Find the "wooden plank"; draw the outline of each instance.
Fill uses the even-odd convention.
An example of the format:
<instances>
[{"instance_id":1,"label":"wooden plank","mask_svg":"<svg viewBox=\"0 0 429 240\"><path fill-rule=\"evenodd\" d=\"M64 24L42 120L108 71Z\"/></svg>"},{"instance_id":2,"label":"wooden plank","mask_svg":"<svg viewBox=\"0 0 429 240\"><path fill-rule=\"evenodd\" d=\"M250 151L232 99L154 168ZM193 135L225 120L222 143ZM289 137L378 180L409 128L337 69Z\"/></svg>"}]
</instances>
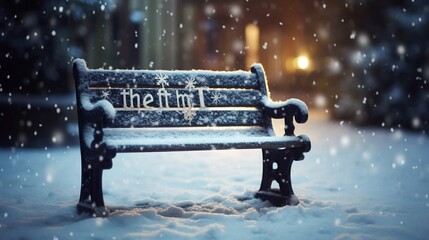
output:
<instances>
[{"instance_id":1,"label":"wooden plank","mask_svg":"<svg viewBox=\"0 0 429 240\"><path fill-rule=\"evenodd\" d=\"M281 137L269 136L265 136L261 137L247 137L238 142L234 137L216 138L205 138L197 139L183 138L169 139L165 141L158 141L158 139L131 139L122 141L115 139L106 139L106 144L116 147L117 152L148 152L171 151L209 150L232 149L260 149L295 148L301 147L305 144L302 140L294 136L285 136Z\"/></svg>"},{"instance_id":2,"label":"wooden plank","mask_svg":"<svg viewBox=\"0 0 429 240\"><path fill-rule=\"evenodd\" d=\"M194 85L195 87L226 88L235 88L256 89L260 88L258 79L256 74L244 71L209 71L203 70L181 71L147 70L103 70L89 70L79 73L79 80L81 84L87 84L92 87L97 86L105 87L138 88L146 87L151 88L161 87L184 88L190 84Z\"/></svg>"},{"instance_id":3,"label":"wooden plank","mask_svg":"<svg viewBox=\"0 0 429 240\"><path fill-rule=\"evenodd\" d=\"M158 127L177 127L204 126L267 126L269 120L264 116L262 111L257 109L244 109L232 108L228 110L209 110L165 109L133 111L123 110L117 110L115 118L104 127L121 128Z\"/></svg>"},{"instance_id":4,"label":"wooden plank","mask_svg":"<svg viewBox=\"0 0 429 240\"><path fill-rule=\"evenodd\" d=\"M261 137L272 136L273 132L263 127L258 126L224 127L215 126L217 127L193 127L189 128L175 127L158 128L154 127L140 128L123 128L119 129L115 128L104 128L104 135L105 139L116 139L119 141L130 143L139 143L141 139L156 139L156 141L163 143L169 139L190 139L194 141L201 138L230 138L232 137L238 140L249 137ZM155 142L155 140L151 142Z\"/></svg>"},{"instance_id":5,"label":"wooden plank","mask_svg":"<svg viewBox=\"0 0 429 240\"><path fill-rule=\"evenodd\" d=\"M197 90L177 89L165 89L165 91L161 89L118 89L91 89L91 92L94 96L92 101L95 102L104 98L110 102L115 108L123 108L133 110L140 110L146 108L154 108L167 107L173 108L208 107L260 107L262 97L260 92L256 90L220 89L201 89Z\"/></svg>"}]
</instances>

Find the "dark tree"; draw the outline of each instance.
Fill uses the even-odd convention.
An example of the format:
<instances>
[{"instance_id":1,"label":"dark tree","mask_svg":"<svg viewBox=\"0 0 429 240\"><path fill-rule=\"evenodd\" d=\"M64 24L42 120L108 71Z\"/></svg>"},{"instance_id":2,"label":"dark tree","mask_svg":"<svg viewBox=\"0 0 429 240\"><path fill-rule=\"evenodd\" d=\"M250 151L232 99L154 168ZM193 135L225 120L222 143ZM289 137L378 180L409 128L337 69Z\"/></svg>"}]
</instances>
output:
<instances>
[{"instance_id":1,"label":"dark tree","mask_svg":"<svg viewBox=\"0 0 429 240\"><path fill-rule=\"evenodd\" d=\"M28 145L47 145L65 140L68 121L75 117L73 109L74 100L73 93L73 81L71 75L71 60L76 57L83 57L85 48L85 39L94 26L94 20L101 17L109 10L109 1L65 1L55 0L45 1L39 0L31 1L9 0L1 0L0 5L0 122L2 128L2 133L0 139L0 145L13 145L17 146Z\"/></svg>"},{"instance_id":2,"label":"dark tree","mask_svg":"<svg viewBox=\"0 0 429 240\"><path fill-rule=\"evenodd\" d=\"M394 1L350 1L343 6L336 6L344 9L337 14L332 10L320 15L322 21L331 27L330 35L337 39L329 41L329 46L320 51L320 55L327 55L337 59L341 70L334 74L329 74L329 71L323 72L327 80L322 84L325 91L331 96L332 108L335 117L361 124L372 124L380 126L407 128L422 130L427 133L429 126L429 88L428 84L429 70L429 36L426 31L429 26L429 3L422 1L409 1L398 0Z\"/></svg>"}]
</instances>

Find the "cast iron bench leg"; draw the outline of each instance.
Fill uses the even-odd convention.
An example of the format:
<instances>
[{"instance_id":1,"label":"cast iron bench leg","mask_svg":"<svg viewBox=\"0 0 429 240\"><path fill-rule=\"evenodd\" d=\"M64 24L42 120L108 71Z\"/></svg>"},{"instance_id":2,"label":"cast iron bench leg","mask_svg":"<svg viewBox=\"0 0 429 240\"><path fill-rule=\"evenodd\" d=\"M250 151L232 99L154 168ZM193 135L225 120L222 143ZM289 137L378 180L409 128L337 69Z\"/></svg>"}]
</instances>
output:
<instances>
[{"instance_id":1,"label":"cast iron bench leg","mask_svg":"<svg viewBox=\"0 0 429 240\"><path fill-rule=\"evenodd\" d=\"M108 211L105 206L104 201L102 187L102 174L104 169L108 169L112 168L112 160L116 154L115 150L106 146L105 144L100 144L96 148L89 151L84 155L89 155L88 153L92 152L91 156L84 157L82 161L82 177L81 190L79 202L77 206L79 212L87 212L97 217L108 217Z\"/></svg>"},{"instance_id":2,"label":"cast iron bench leg","mask_svg":"<svg viewBox=\"0 0 429 240\"><path fill-rule=\"evenodd\" d=\"M291 170L292 163L294 160L295 154L291 150L287 149L262 149L263 155L263 170L262 177L261 186L255 197L259 198L262 200L271 202L274 206L297 205L299 204L299 200L297 198L294 194L292 187L290 174ZM279 185L279 189L273 189L271 186L273 181L276 181Z\"/></svg>"}]
</instances>

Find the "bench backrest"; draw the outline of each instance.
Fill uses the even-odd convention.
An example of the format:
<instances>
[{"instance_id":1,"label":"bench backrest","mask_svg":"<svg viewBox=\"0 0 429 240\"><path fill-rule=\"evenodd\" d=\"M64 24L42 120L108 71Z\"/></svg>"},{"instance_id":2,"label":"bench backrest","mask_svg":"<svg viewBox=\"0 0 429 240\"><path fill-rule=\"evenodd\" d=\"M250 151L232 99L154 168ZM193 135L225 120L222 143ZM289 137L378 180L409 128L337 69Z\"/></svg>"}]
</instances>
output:
<instances>
[{"instance_id":1,"label":"bench backrest","mask_svg":"<svg viewBox=\"0 0 429 240\"><path fill-rule=\"evenodd\" d=\"M257 64L253 65L250 72L240 71L205 71L201 70L183 71L137 70L118 70L88 69L84 60L76 59L73 66L76 85L79 120L80 125L84 124L81 119L86 118L84 109L89 110L87 105L98 103L107 110L112 105L114 109L109 110L113 117L112 121L107 121L104 127L114 128L147 127L175 127L204 126L256 126L271 127L271 119L266 117L263 113L262 97L267 96L268 90L264 71L261 65ZM84 121L91 122L91 118Z\"/></svg>"}]
</instances>

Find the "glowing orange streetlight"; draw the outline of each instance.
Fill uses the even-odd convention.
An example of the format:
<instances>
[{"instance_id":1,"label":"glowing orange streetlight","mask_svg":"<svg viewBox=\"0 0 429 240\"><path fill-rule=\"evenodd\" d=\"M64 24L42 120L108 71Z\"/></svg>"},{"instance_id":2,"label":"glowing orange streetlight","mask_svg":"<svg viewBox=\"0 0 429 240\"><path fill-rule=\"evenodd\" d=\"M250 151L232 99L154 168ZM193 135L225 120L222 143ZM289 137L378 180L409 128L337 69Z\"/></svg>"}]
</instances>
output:
<instances>
[{"instance_id":1,"label":"glowing orange streetlight","mask_svg":"<svg viewBox=\"0 0 429 240\"><path fill-rule=\"evenodd\" d=\"M308 57L304 55L300 55L302 56L298 56L295 60L296 67L301 70L306 70L308 69L310 65L310 61Z\"/></svg>"}]
</instances>

